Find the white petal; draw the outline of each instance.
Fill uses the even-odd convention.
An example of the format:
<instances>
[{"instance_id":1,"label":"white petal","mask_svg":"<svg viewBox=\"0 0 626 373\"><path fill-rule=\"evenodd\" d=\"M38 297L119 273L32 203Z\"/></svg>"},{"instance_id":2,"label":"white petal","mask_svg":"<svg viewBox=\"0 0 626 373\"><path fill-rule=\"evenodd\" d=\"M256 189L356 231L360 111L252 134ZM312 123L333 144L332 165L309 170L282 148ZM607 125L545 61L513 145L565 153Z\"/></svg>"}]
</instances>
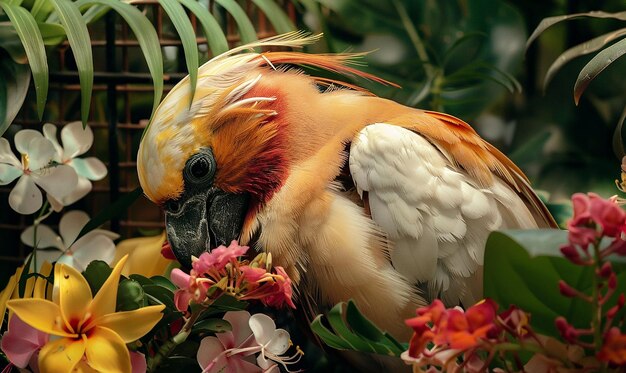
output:
<instances>
[{"instance_id":1,"label":"white petal","mask_svg":"<svg viewBox=\"0 0 626 373\"><path fill-rule=\"evenodd\" d=\"M91 180L100 180L104 178L107 174L107 169L103 162L98 159L94 157L90 157L86 158L75 158L71 160L68 164L73 167L76 171L78 175L85 177Z\"/></svg>"},{"instance_id":2,"label":"white petal","mask_svg":"<svg viewBox=\"0 0 626 373\"><path fill-rule=\"evenodd\" d=\"M29 142L27 152L29 161L28 166L29 170L35 171L40 169L48 165L52 161L53 161L57 153L54 147L50 141L42 136L34 138Z\"/></svg>"},{"instance_id":3,"label":"white petal","mask_svg":"<svg viewBox=\"0 0 626 373\"><path fill-rule=\"evenodd\" d=\"M271 365L271 361L265 358L264 354L262 353L257 356L257 365L264 370L267 370Z\"/></svg>"},{"instance_id":4,"label":"white petal","mask_svg":"<svg viewBox=\"0 0 626 373\"><path fill-rule=\"evenodd\" d=\"M56 155L55 160L60 163L63 163L63 149L59 143L57 137L57 128L54 124L46 123L43 127L43 133L44 137L50 141L53 145L56 151Z\"/></svg>"},{"instance_id":5,"label":"white petal","mask_svg":"<svg viewBox=\"0 0 626 373\"><path fill-rule=\"evenodd\" d=\"M30 175L23 175L19 180L9 195L9 205L17 212L25 215L34 213L41 207L43 198L40 190L36 186Z\"/></svg>"},{"instance_id":6,"label":"white petal","mask_svg":"<svg viewBox=\"0 0 626 373\"><path fill-rule=\"evenodd\" d=\"M95 260L100 260L104 261L108 264L112 263L115 256L115 245L111 239L102 235L97 235L93 236L85 235L78 240L70 248L73 254L75 264L75 268L82 271L86 268L88 264Z\"/></svg>"},{"instance_id":7,"label":"white petal","mask_svg":"<svg viewBox=\"0 0 626 373\"><path fill-rule=\"evenodd\" d=\"M69 247L73 244L81 230L87 223L90 219L87 213L79 210L74 210L65 213L61 219L59 223L59 232L62 238L64 243Z\"/></svg>"},{"instance_id":8,"label":"white petal","mask_svg":"<svg viewBox=\"0 0 626 373\"><path fill-rule=\"evenodd\" d=\"M80 269L76 267L76 264L74 259L72 255L68 254L62 254L57 260L56 259L57 263L62 263L70 266L80 271L82 271L85 269Z\"/></svg>"},{"instance_id":9,"label":"white petal","mask_svg":"<svg viewBox=\"0 0 626 373\"><path fill-rule=\"evenodd\" d=\"M62 202L56 199L52 196L49 194L46 195L46 196L48 200L53 211L57 212L57 213L61 211L62 210L64 206Z\"/></svg>"},{"instance_id":10,"label":"white petal","mask_svg":"<svg viewBox=\"0 0 626 373\"><path fill-rule=\"evenodd\" d=\"M23 174L23 172L21 168L16 167L12 165L0 163L0 185L5 185L10 183Z\"/></svg>"},{"instance_id":11,"label":"white petal","mask_svg":"<svg viewBox=\"0 0 626 373\"><path fill-rule=\"evenodd\" d=\"M76 173L72 167L64 165L60 165L42 171L38 173L34 172L31 175L39 186L58 200L62 200L66 196L72 193L76 186L78 179Z\"/></svg>"},{"instance_id":12,"label":"white petal","mask_svg":"<svg viewBox=\"0 0 626 373\"><path fill-rule=\"evenodd\" d=\"M81 122L77 121L66 124L61 131L61 137L63 145L65 157L69 159L85 153L91 146L93 142L93 133L90 127L88 125L83 129Z\"/></svg>"},{"instance_id":13,"label":"white petal","mask_svg":"<svg viewBox=\"0 0 626 373\"><path fill-rule=\"evenodd\" d=\"M212 336L202 338L197 354L197 359L199 364L203 369L224 351L224 348L217 338Z\"/></svg>"},{"instance_id":14,"label":"white petal","mask_svg":"<svg viewBox=\"0 0 626 373\"><path fill-rule=\"evenodd\" d=\"M42 134L37 131L29 129L25 129L19 131L15 134L14 141L15 146L19 153L24 154L28 154L28 148L30 143L33 139L42 138Z\"/></svg>"},{"instance_id":15,"label":"white petal","mask_svg":"<svg viewBox=\"0 0 626 373\"><path fill-rule=\"evenodd\" d=\"M57 248L61 250L66 250L61 239L51 228L46 225L42 224L38 226L36 233L37 245L35 246L39 249L43 249L51 247ZM34 226L28 226L22 233L20 237L22 242L27 245L31 247L35 247L34 243L34 239L35 231Z\"/></svg>"},{"instance_id":16,"label":"white petal","mask_svg":"<svg viewBox=\"0 0 626 373\"><path fill-rule=\"evenodd\" d=\"M108 230L102 229L95 229L90 232L95 234L95 233L103 235L111 239L112 240L117 240L120 236L120 235L114 232Z\"/></svg>"},{"instance_id":17,"label":"white petal","mask_svg":"<svg viewBox=\"0 0 626 373\"><path fill-rule=\"evenodd\" d=\"M239 347L252 333L252 331L249 326L250 313L246 311L229 311L224 315L223 319L227 321L231 324L232 328L232 332L234 336L235 347Z\"/></svg>"},{"instance_id":18,"label":"white petal","mask_svg":"<svg viewBox=\"0 0 626 373\"><path fill-rule=\"evenodd\" d=\"M0 163L10 164L18 168L22 168L21 162L20 162L11 149L10 144L6 138L0 138Z\"/></svg>"},{"instance_id":19,"label":"white petal","mask_svg":"<svg viewBox=\"0 0 626 373\"><path fill-rule=\"evenodd\" d=\"M64 254L64 252L59 250L37 250L37 270L41 270L41 265L46 261L50 263L60 262L61 258Z\"/></svg>"},{"instance_id":20,"label":"white petal","mask_svg":"<svg viewBox=\"0 0 626 373\"><path fill-rule=\"evenodd\" d=\"M281 355L285 353L289 349L290 335L286 330L282 329L277 329L274 333L272 338L268 345L266 345L266 349L272 353L276 355Z\"/></svg>"},{"instance_id":21,"label":"white petal","mask_svg":"<svg viewBox=\"0 0 626 373\"><path fill-rule=\"evenodd\" d=\"M275 322L268 316L261 313L257 313L250 317L249 325L255 337L256 341L260 344L264 346L271 341L271 339L274 335L276 328Z\"/></svg>"},{"instance_id":22,"label":"white petal","mask_svg":"<svg viewBox=\"0 0 626 373\"><path fill-rule=\"evenodd\" d=\"M76 202L84 197L91 191L92 187L92 182L82 176L78 176L77 183L74 190L68 195L59 200L54 199L49 193L48 195L48 199L52 205L53 201L61 206L61 208L54 210L58 212L64 206L68 206Z\"/></svg>"}]
</instances>

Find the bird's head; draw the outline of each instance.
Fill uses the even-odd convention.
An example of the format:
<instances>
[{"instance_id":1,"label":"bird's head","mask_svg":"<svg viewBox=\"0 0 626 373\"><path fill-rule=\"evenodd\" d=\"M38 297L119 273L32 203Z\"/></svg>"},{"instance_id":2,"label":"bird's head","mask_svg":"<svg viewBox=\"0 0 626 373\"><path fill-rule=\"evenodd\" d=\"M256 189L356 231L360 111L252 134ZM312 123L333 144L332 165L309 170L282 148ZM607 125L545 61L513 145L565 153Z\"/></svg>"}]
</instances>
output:
<instances>
[{"instance_id":1,"label":"bird's head","mask_svg":"<svg viewBox=\"0 0 626 373\"><path fill-rule=\"evenodd\" d=\"M280 64L305 65L341 72L369 76L345 65L350 55L310 55L293 52L256 53L247 51L255 47L274 46L297 47L313 42L318 38L292 33L234 49L207 62L199 69L197 87L192 101L188 77L184 79L161 101L140 144L137 161L139 180L146 196L165 210L168 239L178 260L189 268L191 258L222 244L228 245L232 240L251 236L253 218L284 184L288 177L296 149L290 139L290 130L293 120L288 114L290 102L282 92L275 76L283 70L273 71ZM266 74L274 74L273 83L265 78Z\"/></svg>"}]
</instances>

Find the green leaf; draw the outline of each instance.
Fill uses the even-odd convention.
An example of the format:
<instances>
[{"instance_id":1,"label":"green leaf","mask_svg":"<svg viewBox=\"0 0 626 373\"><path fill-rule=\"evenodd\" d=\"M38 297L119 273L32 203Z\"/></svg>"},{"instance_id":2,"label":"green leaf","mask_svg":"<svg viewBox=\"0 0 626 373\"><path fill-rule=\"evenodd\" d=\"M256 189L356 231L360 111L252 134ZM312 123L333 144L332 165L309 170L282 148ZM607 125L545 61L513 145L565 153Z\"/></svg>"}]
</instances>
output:
<instances>
[{"instance_id":1,"label":"green leaf","mask_svg":"<svg viewBox=\"0 0 626 373\"><path fill-rule=\"evenodd\" d=\"M193 13L201 24L210 49L214 56L228 51L228 43L226 37L219 24L212 14L196 0L178 0Z\"/></svg>"},{"instance_id":2,"label":"green leaf","mask_svg":"<svg viewBox=\"0 0 626 373\"><path fill-rule=\"evenodd\" d=\"M129 278L139 283L143 286L148 285L154 285L154 282L150 279L142 275L136 274L132 274L128 276L130 277Z\"/></svg>"},{"instance_id":3,"label":"green leaf","mask_svg":"<svg viewBox=\"0 0 626 373\"><path fill-rule=\"evenodd\" d=\"M121 215L126 212L127 208L135 202L142 194L142 189L138 186L136 189L122 196L114 203L105 208L97 215L90 220L82 229L76 239L77 240L87 233L103 224L113 218Z\"/></svg>"},{"instance_id":4,"label":"green leaf","mask_svg":"<svg viewBox=\"0 0 626 373\"><path fill-rule=\"evenodd\" d=\"M8 21L4 22L0 22L0 40L2 40L2 44L0 47L6 51L14 62L21 64L27 64L28 60L23 46L14 26Z\"/></svg>"},{"instance_id":5,"label":"green leaf","mask_svg":"<svg viewBox=\"0 0 626 373\"><path fill-rule=\"evenodd\" d=\"M41 121L46 101L48 92L48 64L46 58L46 53L42 37L35 20L31 14L23 8L0 1L0 6L5 12L14 26L25 50L32 73L36 91L38 116Z\"/></svg>"},{"instance_id":6,"label":"green leaf","mask_svg":"<svg viewBox=\"0 0 626 373\"><path fill-rule=\"evenodd\" d=\"M172 292L168 289L164 287L157 285L144 285L143 288L144 292L153 298L153 301L156 300L155 304L156 303L164 304L168 309L176 310L176 306L174 302L174 296Z\"/></svg>"},{"instance_id":7,"label":"green leaf","mask_svg":"<svg viewBox=\"0 0 626 373\"><path fill-rule=\"evenodd\" d=\"M59 44L65 40L67 36L64 28L60 24L52 23L39 23L38 26L43 38L44 44L48 46L55 46Z\"/></svg>"},{"instance_id":8,"label":"green leaf","mask_svg":"<svg viewBox=\"0 0 626 373\"><path fill-rule=\"evenodd\" d=\"M140 283L130 279L124 279L119 283L118 288L117 296L116 311L132 311L143 307L147 305L147 303L144 290Z\"/></svg>"},{"instance_id":9,"label":"green leaf","mask_svg":"<svg viewBox=\"0 0 626 373\"><path fill-rule=\"evenodd\" d=\"M601 11L590 11L592 12L578 13L574 14L550 17L544 18L539 24L528 39L526 45L526 49L528 49L529 45L542 33L548 28L558 23L584 17L599 18L611 18L626 21L626 11L615 13L609 13Z\"/></svg>"},{"instance_id":10,"label":"green leaf","mask_svg":"<svg viewBox=\"0 0 626 373\"><path fill-rule=\"evenodd\" d=\"M54 9L54 5L53 5L51 0L35 0L33 6L31 10L32 15L38 22L42 22L48 19L49 20L51 13Z\"/></svg>"},{"instance_id":11,"label":"green leaf","mask_svg":"<svg viewBox=\"0 0 626 373\"><path fill-rule=\"evenodd\" d=\"M177 290L178 289L170 280L163 276L154 276L150 278L150 280L153 284L161 286L168 289L173 292Z\"/></svg>"},{"instance_id":12,"label":"green leaf","mask_svg":"<svg viewBox=\"0 0 626 373\"><path fill-rule=\"evenodd\" d=\"M192 332L197 333L219 333L233 330L231 324L227 321L223 319L219 318L207 318L209 319L204 319L194 324L192 328Z\"/></svg>"},{"instance_id":13,"label":"green leaf","mask_svg":"<svg viewBox=\"0 0 626 373\"><path fill-rule=\"evenodd\" d=\"M98 292L106 280L110 275L112 271L111 267L105 262L100 260L95 260L88 264L87 268L82 273L83 276L87 281L90 287L93 297Z\"/></svg>"},{"instance_id":14,"label":"green leaf","mask_svg":"<svg viewBox=\"0 0 626 373\"><path fill-rule=\"evenodd\" d=\"M30 73L28 66L15 63L9 58L2 58L0 61L0 136L2 136L14 119L22 106L27 94L30 81Z\"/></svg>"},{"instance_id":15,"label":"green leaf","mask_svg":"<svg viewBox=\"0 0 626 373\"><path fill-rule=\"evenodd\" d=\"M613 150L618 159L622 159L626 154L624 147L622 133L622 129L624 122L626 119L626 106L624 108L614 132L612 142Z\"/></svg>"},{"instance_id":16,"label":"green leaf","mask_svg":"<svg viewBox=\"0 0 626 373\"><path fill-rule=\"evenodd\" d=\"M578 104L579 100L583 93L594 78L613 62L622 56L626 51L626 39L623 39L618 42L603 50L591 59L581 70L575 83L574 90L574 99L576 104Z\"/></svg>"},{"instance_id":17,"label":"green leaf","mask_svg":"<svg viewBox=\"0 0 626 373\"><path fill-rule=\"evenodd\" d=\"M240 301L233 297L227 294L223 294L214 301L209 309L206 313L209 314L213 314L221 312L232 311L236 311L243 310L247 308L247 302L243 301Z\"/></svg>"},{"instance_id":18,"label":"green leaf","mask_svg":"<svg viewBox=\"0 0 626 373\"><path fill-rule=\"evenodd\" d=\"M237 24L242 43L245 44L253 42L258 40L256 32L252 23L241 6L237 2L233 0L216 0L216 2L230 13L233 18Z\"/></svg>"},{"instance_id":19,"label":"green leaf","mask_svg":"<svg viewBox=\"0 0 626 373\"><path fill-rule=\"evenodd\" d=\"M187 67L189 74L191 95L189 105L191 106L196 89L198 69L199 59L195 32L185 11L181 4L176 0L159 0L159 2L169 17L179 35L184 51Z\"/></svg>"},{"instance_id":20,"label":"green leaf","mask_svg":"<svg viewBox=\"0 0 626 373\"><path fill-rule=\"evenodd\" d=\"M322 315L318 315L311 323L311 329L324 343L330 347L337 349L343 350L350 349L351 346L345 341L337 336L322 324Z\"/></svg>"},{"instance_id":21,"label":"green leaf","mask_svg":"<svg viewBox=\"0 0 626 373\"><path fill-rule=\"evenodd\" d=\"M295 30L295 26L291 20L279 5L273 0L252 0L255 5L260 8L269 20L278 34L287 33Z\"/></svg>"},{"instance_id":22,"label":"green leaf","mask_svg":"<svg viewBox=\"0 0 626 373\"><path fill-rule=\"evenodd\" d=\"M93 68L93 59L90 38L86 23L77 5L69 0L51 0L52 3L61 23L67 34L68 40L77 65L81 90L81 119L84 127L86 126L89 114L93 84L94 73Z\"/></svg>"},{"instance_id":23,"label":"green leaf","mask_svg":"<svg viewBox=\"0 0 626 373\"><path fill-rule=\"evenodd\" d=\"M163 62L161 48L157 34L152 24L142 12L131 5L121 1L99 0L77 0L76 5L80 8L89 5L97 4L109 7L116 11L122 17L132 30L136 37L145 58L152 77L155 92L154 96L153 107L151 116L153 115L161 99L163 91Z\"/></svg>"},{"instance_id":24,"label":"green leaf","mask_svg":"<svg viewBox=\"0 0 626 373\"><path fill-rule=\"evenodd\" d=\"M331 332L322 322L322 317L320 314L311 324L311 329L316 334L329 346L338 349L344 349L395 356L399 356L406 348L387 333L383 332L360 313L354 302L350 300L347 304L343 302L337 304L330 310L327 316L328 322L332 328Z\"/></svg>"},{"instance_id":25,"label":"green leaf","mask_svg":"<svg viewBox=\"0 0 626 373\"><path fill-rule=\"evenodd\" d=\"M565 64L578 57L594 52L598 50L610 42L625 35L626 35L626 27L618 30L602 35L570 48L561 54L552 64L549 68L544 79L543 90L545 91L553 78L556 74Z\"/></svg>"}]
</instances>

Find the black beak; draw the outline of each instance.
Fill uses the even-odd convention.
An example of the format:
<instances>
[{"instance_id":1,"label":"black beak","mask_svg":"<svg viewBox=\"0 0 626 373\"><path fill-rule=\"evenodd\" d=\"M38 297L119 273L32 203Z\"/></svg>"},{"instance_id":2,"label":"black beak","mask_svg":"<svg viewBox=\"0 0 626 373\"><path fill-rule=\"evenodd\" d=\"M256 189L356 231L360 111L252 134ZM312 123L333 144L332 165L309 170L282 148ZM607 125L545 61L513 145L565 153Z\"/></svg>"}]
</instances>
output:
<instances>
[{"instance_id":1,"label":"black beak","mask_svg":"<svg viewBox=\"0 0 626 373\"><path fill-rule=\"evenodd\" d=\"M185 193L182 197L170 204L166 212L166 228L169 242L176 257L184 267L191 268L191 256L199 257L203 252L208 251L220 245L229 245L231 241L239 238L248 207L249 196L245 194L235 194L227 193L217 188L212 188L208 190Z\"/></svg>"}]
</instances>

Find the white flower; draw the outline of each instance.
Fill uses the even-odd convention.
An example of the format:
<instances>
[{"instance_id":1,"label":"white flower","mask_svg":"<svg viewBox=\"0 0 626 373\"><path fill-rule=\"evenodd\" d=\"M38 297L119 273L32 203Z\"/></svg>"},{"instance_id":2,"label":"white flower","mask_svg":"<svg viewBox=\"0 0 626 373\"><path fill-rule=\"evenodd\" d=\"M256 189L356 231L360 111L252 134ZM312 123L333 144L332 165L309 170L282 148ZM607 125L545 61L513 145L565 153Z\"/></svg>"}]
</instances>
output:
<instances>
[{"instance_id":1,"label":"white flower","mask_svg":"<svg viewBox=\"0 0 626 373\"><path fill-rule=\"evenodd\" d=\"M257 357L257 365L266 371L279 371L274 362L281 363L286 369L288 364L295 363L294 358L300 354L285 358L280 356L287 352L291 344L289 333L283 329L277 329L274 321L268 316L261 313L257 313L250 317L249 324L256 341L261 348L260 353Z\"/></svg>"},{"instance_id":2,"label":"white flower","mask_svg":"<svg viewBox=\"0 0 626 373\"><path fill-rule=\"evenodd\" d=\"M104 164L98 159L94 157L80 158L75 158L83 154L89 150L92 146L94 137L91 129L88 125L83 129L81 121L67 123L61 130L61 139L63 146L57 140L57 127L48 123L44 124L43 129L44 136L52 143L56 151L54 159L58 163L70 166L75 170L78 176L78 181L76 187L71 193L60 199L48 194L50 203L55 211L60 211L63 206L67 206L77 201L82 198L91 191L92 185L91 180L101 180L106 176L107 170Z\"/></svg>"},{"instance_id":3,"label":"white flower","mask_svg":"<svg viewBox=\"0 0 626 373\"><path fill-rule=\"evenodd\" d=\"M45 190L49 196L61 200L75 188L77 181L76 172L69 166L51 164L55 154L55 149L52 143L43 137L41 133L33 130L21 130L15 136L15 147L21 155L21 163L12 151L9 143L5 138L0 138L0 185L6 185L19 178L17 183L9 195L9 205L20 214L31 214L37 211L41 206L43 201L41 191L36 187L38 186Z\"/></svg>"},{"instance_id":4,"label":"white flower","mask_svg":"<svg viewBox=\"0 0 626 373\"><path fill-rule=\"evenodd\" d=\"M36 246L35 242L35 226L30 226L21 233L21 239L24 244L37 248L37 266L41 265L44 261L65 263L80 271L84 271L88 264L94 260L102 260L109 264L113 261L115 254L115 245L113 241L120 236L110 231L99 229L94 229L77 240L79 233L89 220L89 216L85 212L74 210L64 214L59 223L59 236L49 227L45 225L38 225L36 232ZM39 250L52 247L54 250Z\"/></svg>"}]
</instances>

